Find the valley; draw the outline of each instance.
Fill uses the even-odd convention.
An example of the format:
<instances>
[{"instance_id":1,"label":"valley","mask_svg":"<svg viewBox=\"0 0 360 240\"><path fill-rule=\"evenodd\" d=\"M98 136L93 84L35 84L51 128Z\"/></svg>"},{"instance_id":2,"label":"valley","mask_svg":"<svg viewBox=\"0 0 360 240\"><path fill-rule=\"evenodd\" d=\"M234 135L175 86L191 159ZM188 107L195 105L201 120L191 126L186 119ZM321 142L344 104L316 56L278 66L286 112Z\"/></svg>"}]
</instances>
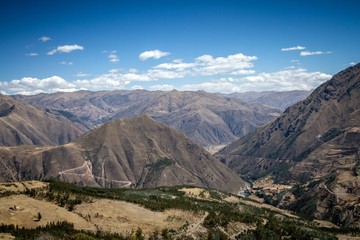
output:
<instances>
[{"instance_id":1,"label":"valley","mask_svg":"<svg viewBox=\"0 0 360 240\"><path fill-rule=\"evenodd\" d=\"M313 91L311 95L303 101L293 105L274 121L258 129L224 148L214 155L242 177L260 184L256 185L258 195L264 198L267 202L279 207L290 209L316 218L330 220L339 226L358 227L359 219L357 212L359 205L359 179L357 171L359 163L360 137L358 129L360 122L359 108L360 90L360 64L342 71ZM263 182L273 184L273 188L268 188Z\"/></svg>"},{"instance_id":2,"label":"valley","mask_svg":"<svg viewBox=\"0 0 360 240\"><path fill-rule=\"evenodd\" d=\"M276 234L281 229L279 237L308 236L310 240L319 236L323 239L356 239L360 222L357 212L359 207L359 180L358 173L359 151L359 116L360 64L339 73L316 89L305 99L289 107L279 116L281 105L276 105L292 94L269 93L244 95L253 103L246 103L236 99L203 92L160 92L134 91L55 93L30 96L3 97L3 114L0 118L5 126L23 114L29 114L27 106L40 116L31 126L47 121L66 126L82 136L69 135L60 142L36 142L46 136L41 133L31 136L30 142L18 136L27 130L16 125L16 142L6 141L0 148L0 181L9 182L0 185L0 219L7 219L2 222L3 231L9 236L19 234L34 234L38 237L49 234L56 237L56 229L95 238L110 238L126 239L143 236L150 239L159 237L163 239L199 239L216 237L222 239L251 239L259 234ZM223 133L217 128L224 123L233 137L220 140ZM73 109L82 109L84 115L89 108L98 109L88 113L93 117L85 118ZM15 225L33 230L24 233L13 228ZM295 99L304 97L310 92L297 92ZM267 99L268 105L260 105L263 98ZM259 125L244 125L254 121ZM21 101L36 104L37 108ZM259 123L260 118L266 122ZM102 112L106 108L108 113Z\"/></svg>"},{"instance_id":3,"label":"valley","mask_svg":"<svg viewBox=\"0 0 360 240\"><path fill-rule=\"evenodd\" d=\"M256 240L360 240L360 59L359 50L360 28L360 0L324 1L271 1L265 0L245 1L223 0L200 1L168 0L76 0L0 0L0 9L0 240Z\"/></svg>"}]
</instances>

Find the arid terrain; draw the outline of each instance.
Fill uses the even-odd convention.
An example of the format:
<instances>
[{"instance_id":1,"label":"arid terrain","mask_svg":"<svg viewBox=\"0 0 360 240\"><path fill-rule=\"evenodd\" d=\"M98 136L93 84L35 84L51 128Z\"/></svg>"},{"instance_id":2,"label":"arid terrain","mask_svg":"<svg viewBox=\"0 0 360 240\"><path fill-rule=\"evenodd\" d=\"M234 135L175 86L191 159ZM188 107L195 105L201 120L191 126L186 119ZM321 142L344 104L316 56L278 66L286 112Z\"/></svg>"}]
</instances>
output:
<instances>
[{"instance_id":1,"label":"arid terrain","mask_svg":"<svg viewBox=\"0 0 360 240\"><path fill-rule=\"evenodd\" d=\"M46 183L33 181L17 183L0 183L0 224L12 224L29 229L33 229L37 227L44 227L52 222L63 221L74 224L74 231L80 231L90 238L91 234L100 231L109 234L119 234L123 236L132 236L140 230L145 237L160 235L178 239L188 238L193 239L203 238L217 232L221 233L224 237L233 239L240 234L244 234L248 231L257 231L259 224L256 219L260 220L260 225L266 226L273 214L278 224L283 224L287 221L300 223L310 231L315 231L311 234L319 234L323 236L330 236L326 229L337 229L337 227L329 222L316 220L311 222L304 220L288 211L282 210L266 204L216 191L190 187L146 190L121 190L123 195L127 196L128 200L122 200L122 195L117 195L116 199L107 198L116 193L111 190L101 193L92 192L82 188L54 182ZM228 207L233 207L238 216L229 214L223 216L226 222L217 222L215 212L223 208L223 211L229 211ZM44 229L38 233L50 237L52 233ZM152 199L155 192L159 193L156 204ZM11 233L3 233L2 236L11 239ZM346 239L347 235L338 234L339 239ZM317 232L316 227L323 227L323 233ZM70 207L71 201L78 199L76 204ZM169 204L175 204L172 206L162 207ZM359 239L354 236L348 239ZM253 215L249 219L243 217ZM67 199L64 203L62 199ZM140 201L136 205L135 201Z\"/></svg>"},{"instance_id":2,"label":"arid terrain","mask_svg":"<svg viewBox=\"0 0 360 240\"><path fill-rule=\"evenodd\" d=\"M119 119L108 123L97 129L83 135L79 138L72 142L61 146L49 147L26 146L8 147L0 147L0 166L1 177L2 181L13 181L37 179L42 180L52 178L56 178L66 181L89 186L97 186L115 188L143 188L163 186L190 185L218 189L234 193L240 191L245 185L243 180L212 156L204 149L194 143L182 133L145 115L127 119Z\"/></svg>"},{"instance_id":3,"label":"arid terrain","mask_svg":"<svg viewBox=\"0 0 360 240\"><path fill-rule=\"evenodd\" d=\"M101 91L97 92L83 91L67 93L40 94L31 96L15 96L15 98L26 102L50 112L64 117L73 123L91 129L98 127L107 122L116 119L126 117L131 117L146 114L157 120L177 129L183 132L195 142L203 146L229 143L246 134L252 131L257 127L269 122L282 112L278 108L254 103L247 103L239 99L220 96L202 91L193 92L187 91L151 91L138 90L134 91Z\"/></svg>"},{"instance_id":4,"label":"arid terrain","mask_svg":"<svg viewBox=\"0 0 360 240\"><path fill-rule=\"evenodd\" d=\"M360 0L318 1L311 0L283 1L256 0L252 1L218 0L203 1L165 0L37 0L0 0L0 240L294 240L360 240Z\"/></svg>"},{"instance_id":5,"label":"arid terrain","mask_svg":"<svg viewBox=\"0 0 360 240\"><path fill-rule=\"evenodd\" d=\"M221 94L224 96L235 98L237 98L245 102L250 103L255 103L275 107L280 109L283 111L288 107L294 104L303 100L311 94L311 91L299 90L295 90L293 91L281 91L283 92L276 91L254 92L245 92L239 93Z\"/></svg>"},{"instance_id":6,"label":"arid terrain","mask_svg":"<svg viewBox=\"0 0 360 240\"><path fill-rule=\"evenodd\" d=\"M357 213L359 206L358 200L360 183L358 174L360 143L360 111L359 107L360 91L360 64L340 72L331 79L320 86L306 99L290 107L273 122L238 140L221 150L215 155L243 177L253 181L257 180L255 187L263 189L259 194L273 204L284 207L319 218L330 220L338 225L355 227L359 226L360 220ZM269 189L260 180L272 178L277 187L269 193ZM290 186L284 189L283 185Z\"/></svg>"},{"instance_id":7,"label":"arid terrain","mask_svg":"<svg viewBox=\"0 0 360 240\"><path fill-rule=\"evenodd\" d=\"M23 145L56 145L68 143L78 137L85 132L83 128L76 126L62 116L52 114L47 111L41 110L22 101L14 99L11 97L0 94L0 145L8 146Z\"/></svg>"}]
</instances>

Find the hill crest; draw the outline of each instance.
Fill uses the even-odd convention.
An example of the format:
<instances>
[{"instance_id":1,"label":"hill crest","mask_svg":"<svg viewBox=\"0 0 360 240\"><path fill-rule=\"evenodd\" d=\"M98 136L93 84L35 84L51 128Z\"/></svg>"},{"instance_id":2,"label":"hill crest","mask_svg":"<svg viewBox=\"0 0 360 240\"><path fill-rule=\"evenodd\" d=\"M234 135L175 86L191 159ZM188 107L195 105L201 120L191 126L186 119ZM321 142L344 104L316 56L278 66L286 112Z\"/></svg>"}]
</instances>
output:
<instances>
[{"instance_id":1,"label":"hill crest","mask_svg":"<svg viewBox=\"0 0 360 240\"><path fill-rule=\"evenodd\" d=\"M83 135L75 141L61 146L42 148L29 146L25 147L1 148L0 153L4 156L1 160L2 164L8 167L2 170L3 180L46 179L57 177L63 180L91 186L112 187L127 187L144 188L161 186L188 185L219 189L230 192L236 193L246 185L240 178L201 147L195 144L182 133L177 130L156 121L148 116L143 115L133 118L116 120L108 123L101 127Z\"/></svg>"}]
</instances>

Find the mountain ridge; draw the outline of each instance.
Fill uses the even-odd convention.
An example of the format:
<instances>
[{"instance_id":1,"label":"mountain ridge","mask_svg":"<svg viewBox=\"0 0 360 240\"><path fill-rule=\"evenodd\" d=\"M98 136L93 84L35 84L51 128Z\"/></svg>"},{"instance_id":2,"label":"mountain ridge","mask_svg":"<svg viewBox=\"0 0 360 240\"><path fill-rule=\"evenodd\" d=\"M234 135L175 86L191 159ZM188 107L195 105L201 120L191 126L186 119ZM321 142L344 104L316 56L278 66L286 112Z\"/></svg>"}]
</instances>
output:
<instances>
[{"instance_id":1,"label":"mountain ridge","mask_svg":"<svg viewBox=\"0 0 360 240\"><path fill-rule=\"evenodd\" d=\"M284 113L271 123L256 130L226 147L216 154L224 162L243 177L254 180L269 176L273 177L276 183L291 184L304 184L304 194L297 195L296 199L290 206L300 211L326 219L330 219L339 224L343 224L347 226L357 225L359 220L356 216L358 205L350 200L360 192L358 187L360 184L358 176L360 159L359 157L360 145L360 112L359 108L360 90L360 63L337 73L334 77L317 88L313 92L307 99L289 107ZM316 209L311 211L309 206L302 206L310 199L316 202ZM306 184L315 180L315 185L311 183L312 188L308 188ZM350 220L345 218L346 214L352 216ZM306 202L304 196L308 196ZM322 200L317 197L322 196Z\"/></svg>"},{"instance_id":2,"label":"mountain ridge","mask_svg":"<svg viewBox=\"0 0 360 240\"><path fill-rule=\"evenodd\" d=\"M47 179L55 177L65 181L78 183L90 186L113 187L129 187L142 188L179 185L193 185L224 190L236 193L246 185L239 177L202 148L191 141L181 132L156 121L145 115L127 119L117 119L87 133L70 143L60 146L43 148L34 146L29 146L5 148L0 148L1 162L4 167L1 175L9 177L1 180L14 181L29 179Z\"/></svg>"},{"instance_id":3,"label":"mountain ridge","mask_svg":"<svg viewBox=\"0 0 360 240\"><path fill-rule=\"evenodd\" d=\"M155 119L175 128L183 132L194 141L202 146L229 143L250 132L258 126L262 125L271 120L280 113L279 109L271 107L267 107L257 104L248 104L238 99L222 97L202 91L193 92L187 91L182 92L174 90L169 92L157 91L135 90L133 91L121 90L115 91L103 91L97 92L83 91L68 93L40 94L32 96L14 96L15 98L20 99L34 105L62 115L66 117L71 121L84 126L90 129L101 126L105 122L124 117L131 117L143 114L149 115Z\"/></svg>"},{"instance_id":4,"label":"mountain ridge","mask_svg":"<svg viewBox=\"0 0 360 240\"><path fill-rule=\"evenodd\" d=\"M0 95L0 145L11 146L24 144L45 145L57 145L66 143L81 135L83 131L69 122L66 118L52 114L49 112L40 110L31 105L8 96Z\"/></svg>"},{"instance_id":5,"label":"mountain ridge","mask_svg":"<svg viewBox=\"0 0 360 240\"><path fill-rule=\"evenodd\" d=\"M274 91L252 92L238 92L226 94L220 94L221 96L225 96L240 99L245 102L250 103L255 103L269 106L278 108L284 111L288 107L298 102L303 100L310 95L312 91L300 90L294 90L292 91Z\"/></svg>"}]
</instances>

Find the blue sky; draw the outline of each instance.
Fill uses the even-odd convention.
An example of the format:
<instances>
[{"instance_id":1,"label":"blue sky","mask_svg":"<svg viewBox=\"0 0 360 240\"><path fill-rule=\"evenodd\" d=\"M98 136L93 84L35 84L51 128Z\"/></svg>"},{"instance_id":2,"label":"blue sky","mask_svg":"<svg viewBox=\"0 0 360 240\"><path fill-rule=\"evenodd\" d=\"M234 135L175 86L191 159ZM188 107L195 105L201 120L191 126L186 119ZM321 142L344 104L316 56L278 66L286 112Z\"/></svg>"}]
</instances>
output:
<instances>
[{"instance_id":1,"label":"blue sky","mask_svg":"<svg viewBox=\"0 0 360 240\"><path fill-rule=\"evenodd\" d=\"M360 0L327 1L317 0L268 1L188 0L106 1L84 0L80 1L58 0L47 1L3 0L0 3L0 67L0 91L5 94L33 94L41 92L70 91L83 89L94 90L133 89L164 90L203 90L211 92L221 92L308 89L313 89L339 71L359 62L360 44Z\"/></svg>"}]
</instances>

